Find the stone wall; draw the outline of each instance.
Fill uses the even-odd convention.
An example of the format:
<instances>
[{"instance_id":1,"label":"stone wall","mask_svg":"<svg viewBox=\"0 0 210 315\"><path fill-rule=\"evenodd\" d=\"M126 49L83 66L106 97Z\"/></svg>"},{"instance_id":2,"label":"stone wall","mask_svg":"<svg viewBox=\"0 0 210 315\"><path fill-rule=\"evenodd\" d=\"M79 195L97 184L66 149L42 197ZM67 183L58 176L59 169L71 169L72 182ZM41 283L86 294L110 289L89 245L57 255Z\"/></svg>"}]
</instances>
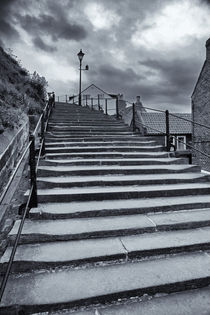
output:
<instances>
[{"instance_id":1,"label":"stone wall","mask_svg":"<svg viewBox=\"0 0 210 315\"><path fill-rule=\"evenodd\" d=\"M210 127L210 38L206 43L206 59L203 66L194 90L192 96L192 111L193 121L206 125ZM193 144L195 148L209 155L210 155L210 129L209 129L193 124ZM198 152L194 151L194 155L193 162L194 163L201 165L202 169L210 171L210 158L207 157Z\"/></svg>"},{"instance_id":2,"label":"stone wall","mask_svg":"<svg viewBox=\"0 0 210 315\"><path fill-rule=\"evenodd\" d=\"M21 155L28 142L29 128L29 124L27 121L21 128L17 133L3 153L0 156L0 195L3 190L4 186L6 186L7 183L12 172L12 171L18 162Z\"/></svg>"}]
</instances>

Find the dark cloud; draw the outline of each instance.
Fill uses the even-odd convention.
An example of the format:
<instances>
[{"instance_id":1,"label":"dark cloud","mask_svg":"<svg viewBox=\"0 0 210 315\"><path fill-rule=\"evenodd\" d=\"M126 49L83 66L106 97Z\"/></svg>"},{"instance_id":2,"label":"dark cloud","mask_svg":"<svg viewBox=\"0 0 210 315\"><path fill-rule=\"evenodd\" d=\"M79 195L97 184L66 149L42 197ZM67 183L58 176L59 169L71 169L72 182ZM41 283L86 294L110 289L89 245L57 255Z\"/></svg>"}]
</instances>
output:
<instances>
[{"instance_id":1,"label":"dark cloud","mask_svg":"<svg viewBox=\"0 0 210 315\"><path fill-rule=\"evenodd\" d=\"M35 37L33 40L34 45L40 49L47 52L53 52L57 50L58 49L54 46L49 45L44 42L40 37Z\"/></svg>"},{"instance_id":2,"label":"dark cloud","mask_svg":"<svg viewBox=\"0 0 210 315\"><path fill-rule=\"evenodd\" d=\"M15 28L13 24L14 24L12 17L11 7L15 4L16 0L1 0L0 3L0 30L1 40L3 44L3 40L1 39L16 39L19 37L19 33L18 32Z\"/></svg>"},{"instance_id":3,"label":"dark cloud","mask_svg":"<svg viewBox=\"0 0 210 315\"><path fill-rule=\"evenodd\" d=\"M124 70L122 69L120 69L110 65L111 64L107 64L105 65L101 65L99 68L99 75L106 78L112 78L112 82L119 82L125 79L128 81L128 84L132 84L134 82L139 81L144 79L146 78L142 75L138 75L132 68L128 68Z\"/></svg>"},{"instance_id":4,"label":"dark cloud","mask_svg":"<svg viewBox=\"0 0 210 315\"><path fill-rule=\"evenodd\" d=\"M57 41L60 39L77 40L81 40L87 37L87 33L84 27L80 25L75 23L71 23L65 19L57 19L51 15L42 14L37 17L33 16L26 14L28 15L18 17L22 27L32 35L37 36L41 34L46 35L50 35L53 41Z\"/></svg>"},{"instance_id":5,"label":"dark cloud","mask_svg":"<svg viewBox=\"0 0 210 315\"><path fill-rule=\"evenodd\" d=\"M170 60L154 59L149 59L139 62L140 64L145 66L151 70L156 70L163 82L169 86L176 92L177 90L181 91L182 90L188 91L192 90L193 83L197 75L200 64L197 60L194 60L190 58L184 59L176 59L169 61Z\"/></svg>"}]
</instances>

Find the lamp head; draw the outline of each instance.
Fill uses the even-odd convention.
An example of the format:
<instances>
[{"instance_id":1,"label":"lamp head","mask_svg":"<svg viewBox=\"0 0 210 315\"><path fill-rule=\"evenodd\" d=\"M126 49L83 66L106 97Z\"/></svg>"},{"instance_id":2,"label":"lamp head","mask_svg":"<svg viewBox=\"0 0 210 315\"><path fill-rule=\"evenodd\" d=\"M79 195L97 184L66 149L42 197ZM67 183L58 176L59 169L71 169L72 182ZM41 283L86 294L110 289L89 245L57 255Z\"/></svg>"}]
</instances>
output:
<instances>
[{"instance_id":1,"label":"lamp head","mask_svg":"<svg viewBox=\"0 0 210 315\"><path fill-rule=\"evenodd\" d=\"M79 59L79 61L83 61L82 60L85 54L82 52L82 48L79 53L77 55Z\"/></svg>"}]
</instances>

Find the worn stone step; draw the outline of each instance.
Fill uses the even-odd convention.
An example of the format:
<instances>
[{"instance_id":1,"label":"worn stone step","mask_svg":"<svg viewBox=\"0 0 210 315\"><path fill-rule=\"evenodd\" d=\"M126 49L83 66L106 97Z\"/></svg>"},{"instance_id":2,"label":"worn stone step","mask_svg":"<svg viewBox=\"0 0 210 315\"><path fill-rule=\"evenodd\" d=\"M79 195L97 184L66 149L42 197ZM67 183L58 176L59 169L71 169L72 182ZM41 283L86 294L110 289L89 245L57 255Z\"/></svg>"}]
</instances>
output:
<instances>
[{"instance_id":1,"label":"worn stone step","mask_svg":"<svg viewBox=\"0 0 210 315\"><path fill-rule=\"evenodd\" d=\"M75 306L115 300L126 297L147 294L153 295L160 292L165 293L175 292L198 287L204 287L210 283L210 256L205 253L194 253L163 258L158 260L144 261L132 263L126 263L119 265L111 265L86 269L63 269L53 272L48 272L24 274L23 277L14 274L10 277L1 306L1 311L4 312L15 305L19 305L26 312L50 311Z\"/></svg>"},{"instance_id":2,"label":"worn stone step","mask_svg":"<svg viewBox=\"0 0 210 315\"><path fill-rule=\"evenodd\" d=\"M80 137L70 135L65 137L61 136L53 136L52 134L48 133L45 138L46 139L46 143L51 142L60 142L60 143L68 141L73 142L81 142L81 143L85 142L89 142L102 141L106 143L108 141L124 141L126 144L126 141L133 141L133 140L141 142L141 141L154 140L148 137L144 139L141 137L137 135L123 136L120 135L110 136L111 135L107 136L105 135L96 137L94 136L90 136L86 135L86 137Z\"/></svg>"},{"instance_id":3,"label":"worn stone step","mask_svg":"<svg viewBox=\"0 0 210 315\"><path fill-rule=\"evenodd\" d=\"M84 307L79 310L72 312L72 310L56 311L51 313L51 315L64 315L68 314L77 315L126 315L130 314L135 315L179 315L205 315L209 313L210 305L209 299L210 291L209 285L208 287L204 288L195 289L182 291L182 292L166 294L158 294L154 297L150 296L146 296L138 298L128 298L118 302L111 305L98 305L94 307L89 306L88 310L84 310Z\"/></svg>"},{"instance_id":4,"label":"worn stone step","mask_svg":"<svg viewBox=\"0 0 210 315\"><path fill-rule=\"evenodd\" d=\"M105 141L101 141L95 142L97 141L75 142L66 141L60 142L61 141L55 142L46 142L46 147L69 147L74 146L72 147L79 146L85 146L83 147L90 146L101 146L106 147L106 146L110 147L117 146L146 146L157 145L155 141L137 141L132 140L128 141Z\"/></svg>"},{"instance_id":5,"label":"worn stone step","mask_svg":"<svg viewBox=\"0 0 210 315\"><path fill-rule=\"evenodd\" d=\"M121 121L112 121L108 120L92 121L72 121L64 119L62 120L58 120L58 122L55 118L54 120L50 119L48 123L48 126L52 126L56 125L57 126L79 126L77 125L84 126L102 126L103 124L106 126L119 126L128 127Z\"/></svg>"},{"instance_id":6,"label":"worn stone step","mask_svg":"<svg viewBox=\"0 0 210 315\"><path fill-rule=\"evenodd\" d=\"M182 184L180 183L178 184L145 185L114 186L110 186L80 187L64 188L38 189L38 198L39 202L66 202L77 201L94 200L92 201L101 200L125 199L134 198L153 198L157 197L180 196L184 196L196 194L199 195L205 195L210 193L210 183L186 183ZM25 195L25 199L29 198L28 197L29 191L27 191Z\"/></svg>"},{"instance_id":7,"label":"worn stone step","mask_svg":"<svg viewBox=\"0 0 210 315\"><path fill-rule=\"evenodd\" d=\"M125 215L101 217L89 218L80 218L49 220L34 220L26 219L20 239L20 244L27 244L36 242L61 241L86 239L95 238L103 238L107 237L131 235L147 233L153 233L159 231L165 231L189 229L201 227L208 227L210 222L210 209L205 209L203 210L178 211L163 213ZM9 240L10 244L13 243L21 220L17 220L9 234Z\"/></svg>"},{"instance_id":8,"label":"worn stone step","mask_svg":"<svg viewBox=\"0 0 210 315\"><path fill-rule=\"evenodd\" d=\"M154 165L163 164L185 164L185 159L179 158L135 158L125 159L119 158L121 159L113 158L112 159L108 158L100 159L96 157L97 158L91 159L87 158L83 159L71 159L55 160L45 159L40 161L39 165L59 166L60 165L70 166L73 165L149 165L156 164ZM188 164L187 161L186 164Z\"/></svg>"},{"instance_id":9,"label":"worn stone step","mask_svg":"<svg viewBox=\"0 0 210 315\"><path fill-rule=\"evenodd\" d=\"M153 212L159 212L178 211L194 209L206 209L210 208L210 195L193 195L195 196L189 195L191 196L178 196L159 198L128 199L120 200L113 200L110 202L109 200L99 201L80 201L68 203L69 202L40 203L37 208L32 208L30 211L30 217L35 219L40 217L45 218L68 218L91 217L107 216L114 215L143 214Z\"/></svg>"},{"instance_id":10,"label":"worn stone step","mask_svg":"<svg viewBox=\"0 0 210 315\"><path fill-rule=\"evenodd\" d=\"M108 126L96 126L98 127L93 126L93 127L88 126L84 126L64 127L54 126L52 127L48 127L47 131L51 131L54 133L64 133L68 134L75 133L87 133L85 132L92 133L112 133L110 132L115 133L115 132L124 134L125 133L130 132L130 129L125 127L120 127L116 126L112 127Z\"/></svg>"},{"instance_id":11,"label":"worn stone step","mask_svg":"<svg viewBox=\"0 0 210 315\"><path fill-rule=\"evenodd\" d=\"M97 175L120 174L152 174L156 173L157 174L174 173L197 172L201 171L199 166L182 164L176 164L172 165L162 165L130 166L121 166L117 168L114 166L106 166L108 165L100 166L58 166L60 167L54 166L38 166L38 176L62 176L73 175L71 176L78 175Z\"/></svg>"},{"instance_id":12,"label":"worn stone step","mask_svg":"<svg viewBox=\"0 0 210 315\"><path fill-rule=\"evenodd\" d=\"M87 130L99 130L104 129L104 130L108 129L112 130L125 131L130 130L130 127L129 127L124 124L113 124L100 122L100 125L99 122L95 126L94 122L87 125L85 124L81 124L78 122L77 124L71 125L58 124L55 122L51 124L49 122L48 127L48 129L59 130L70 130L68 131L75 130Z\"/></svg>"},{"instance_id":13,"label":"worn stone step","mask_svg":"<svg viewBox=\"0 0 210 315\"><path fill-rule=\"evenodd\" d=\"M59 136L66 137L64 136L70 137L68 136L72 137L73 135L78 137L89 136L93 135L94 136L99 136L103 137L104 135L109 136L114 136L118 135L123 137L124 136L130 136L133 134L129 131L116 131L118 130L113 131L109 130L110 131L102 130L98 131L94 130L88 131L83 130L79 130L65 131L60 130L53 131L49 130L47 133L48 136L49 133L53 136Z\"/></svg>"},{"instance_id":14,"label":"worn stone step","mask_svg":"<svg viewBox=\"0 0 210 315\"><path fill-rule=\"evenodd\" d=\"M90 239L75 241L62 241L39 243L19 245L16 252L15 259L13 263L13 272L24 272L38 269L64 266L85 264L91 262L95 262L116 260L126 260L135 258L154 257L152 256L171 254L183 252L191 252L197 250L210 250L210 227L204 227L195 229L147 233L139 235L124 236L112 238ZM5 270L11 253L12 247L8 247L0 261L1 270L2 274Z\"/></svg>"},{"instance_id":15,"label":"worn stone step","mask_svg":"<svg viewBox=\"0 0 210 315\"><path fill-rule=\"evenodd\" d=\"M185 173L180 178L180 174L161 174L155 175L157 174L147 175L125 175L118 176L120 175L106 176L88 176L88 178L85 176L77 176L71 177L73 176L51 177L37 177L38 188L70 187L80 187L103 186L112 186L135 185L154 185L163 184L186 183L192 183L205 182L209 181L209 176L204 174L198 173Z\"/></svg>"},{"instance_id":16,"label":"worn stone step","mask_svg":"<svg viewBox=\"0 0 210 315\"><path fill-rule=\"evenodd\" d=\"M107 152L85 152L77 153L79 152L69 153L49 153L45 154L45 159L55 160L74 159L85 159L89 158L91 159L95 159L99 158L104 159L118 158L123 159L130 158L128 159L135 158L166 158L168 157L168 153L163 151L155 152L111 152L105 151Z\"/></svg>"},{"instance_id":17,"label":"worn stone step","mask_svg":"<svg viewBox=\"0 0 210 315\"><path fill-rule=\"evenodd\" d=\"M45 153L58 153L79 152L127 152L131 152L153 151L163 151L163 147L160 145L137 146L133 146L129 145L131 146L88 146L84 147L84 146L79 147L79 146L59 147L46 147L45 151L47 152Z\"/></svg>"}]
</instances>

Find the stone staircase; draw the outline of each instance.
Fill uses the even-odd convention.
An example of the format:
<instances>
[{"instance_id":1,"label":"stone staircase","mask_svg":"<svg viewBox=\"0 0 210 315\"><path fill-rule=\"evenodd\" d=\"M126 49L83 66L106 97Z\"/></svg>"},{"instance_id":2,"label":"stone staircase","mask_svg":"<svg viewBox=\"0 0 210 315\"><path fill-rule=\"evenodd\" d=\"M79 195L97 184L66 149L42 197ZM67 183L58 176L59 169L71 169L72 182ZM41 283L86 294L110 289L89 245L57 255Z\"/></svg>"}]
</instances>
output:
<instances>
[{"instance_id":1,"label":"stone staircase","mask_svg":"<svg viewBox=\"0 0 210 315\"><path fill-rule=\"evenodd\" d=\"M172 157L150 137L142 137L132 133L124 123L97 111L71 104L57 103L51 116L46 136L46 158L41 161L38 170L38 207L31 209L29 218L25 223L13 265L13 272L9 279L0 309L1 314L11 314L22 309L28 314L47 311L53 314L60 310L102 303L111 302L124 299L129 302L131 297L177 292L206 286L210 284L210 187L209 176L200 172L199 166L189 165L185 159ZM123 303L119 303L117 313L112 312L106 314L139 314L143 304L138 301L135 312L128 311ZM11 250L9 246L0 262L2 273L5 269ZM17 220L9 235L9 244L13 244L20 221ZM74 314L105 314L106 310L98 306L94 307L94 312L77 312ZM183 295L179 295L175 303L183 303ZM173 303L168 301L168 314ZM144 313L148 310L144 303Z\"/></svg>"}]
</instances>

